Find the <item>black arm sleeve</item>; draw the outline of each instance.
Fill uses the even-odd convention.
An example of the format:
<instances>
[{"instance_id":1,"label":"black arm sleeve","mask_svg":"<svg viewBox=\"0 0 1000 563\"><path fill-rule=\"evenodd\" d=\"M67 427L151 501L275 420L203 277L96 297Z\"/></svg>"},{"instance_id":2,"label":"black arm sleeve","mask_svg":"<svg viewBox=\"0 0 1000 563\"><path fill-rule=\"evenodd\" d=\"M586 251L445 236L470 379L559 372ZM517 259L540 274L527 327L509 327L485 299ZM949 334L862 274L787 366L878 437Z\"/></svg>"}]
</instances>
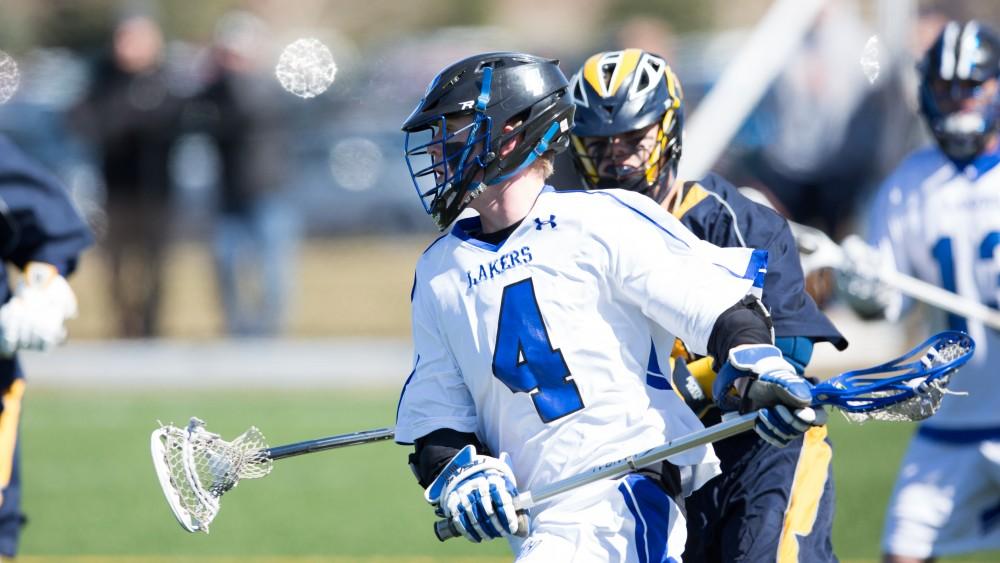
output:
<instances>
[{"instance_id":1,"label":"black arm sleeve","mask_svg":"<svg viewBox=\"0 0 1000 563\"><path fill-rule=\"evenodd\" d=\"M729 350L736 346L744 344L773 344L773 335L770 317L759 300L752 296L748 295L720 315L716 321L710 336L708 344L708 353L714 358L713 369L717 372L728 357Z\"/></svg>"},{"instance_id":2,"label":"black arm sleeve","mask_svg":"<svg viewBox=\"0 0 1000 563\"><path fill-rule=\"evenodd\" d=\"M421 487L425 488L429 486L444 467L461 449L470 444L475 446L478 454L489 455L488 451L473 433L466 433L446 428L436 430L427 435L415 440L415 451L409 457L409 462Z\"/></svg>"}]
</instances>

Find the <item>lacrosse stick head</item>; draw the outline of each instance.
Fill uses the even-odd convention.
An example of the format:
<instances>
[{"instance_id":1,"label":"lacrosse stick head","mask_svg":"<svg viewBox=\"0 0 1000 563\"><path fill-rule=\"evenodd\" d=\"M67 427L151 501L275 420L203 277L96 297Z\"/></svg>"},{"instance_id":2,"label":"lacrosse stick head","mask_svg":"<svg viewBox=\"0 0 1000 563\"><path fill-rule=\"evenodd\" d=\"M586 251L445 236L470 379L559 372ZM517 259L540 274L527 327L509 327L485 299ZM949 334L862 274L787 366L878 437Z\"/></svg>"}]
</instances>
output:
<instances>
[{"instance_id":1,"label":"lacrosse stick head","mask_svg":"<svg viewBox=\"0 0 1000 563\"><path fill-rule=\"evenodd\" d=\"M193 417L185 429L165 424L151 434L151 450L153 462L160 484L169 506L182 527L189 532L208 532L208 526L218 513L221 496L236 486L241 479L264 477L271 471L272 464L263 435L254 426L230 442L222 440L220 435L206 431L203 421Z\"/></svg>"},{"instance_id":2,"label":"lacrosse stick head","mask_svg":"<svg viewBox=\"0 0 1000 563\"><path fill-rule=\"evenodd\" d=\"M948 391L947 386L954 373L971 358L976 346L969 335L956 331L946 331L933 336L899 358L875 367L847 372L818 384L813 392L816 404L831 405L842 411L847 419L856 423L871 420L898 421L919 421L927 418L936 412Z\"/></svg>"}]
</instances>

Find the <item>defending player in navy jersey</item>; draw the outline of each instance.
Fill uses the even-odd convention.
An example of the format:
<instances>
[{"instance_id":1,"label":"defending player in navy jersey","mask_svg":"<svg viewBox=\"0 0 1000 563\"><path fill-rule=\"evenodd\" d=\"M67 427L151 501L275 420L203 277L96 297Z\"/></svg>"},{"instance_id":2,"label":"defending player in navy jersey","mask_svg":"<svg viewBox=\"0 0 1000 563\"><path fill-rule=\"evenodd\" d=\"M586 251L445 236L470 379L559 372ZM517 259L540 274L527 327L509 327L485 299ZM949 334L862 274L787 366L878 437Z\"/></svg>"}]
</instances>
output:
<instances>
[{"instance_id":1,"label":"defending player in navy jersey","mask_svg":"<svg viewBox=\"0 0 1000 563\"><path fill-rule=\"evenodd\" d=\"M0 136L0 203L3 207L4 224L0 266L0 336L0 504L0 557L12 557L16 555L20 530L24 520L20 505L21 493L18 434L21 405L26 383L16 354L21 350L47 350L61 343L66 337L65 320L76 314L76 299L65 278L75 269L80 253L93 242L89 230L76 211L66 191L56 178L39 167L4 137ZM13 292L8 284L7 264L13 264L24 273Z\"/></svg>"},{"instance_id":2,"label":"defending player in navy jersey","mask_svg":"<svg viewBox=\"0 0 1000 563\"><path fill-rule=\"evenodd\" d=\"M715 472L716 458L707 446L672 457L669 464L589 485L535 507L523 530L512 500L518 492L565 478L702 427L678 396L663 396L654 408L646 379L651 343L682 339L695 352L725 358L730 385L720 392L761 411L756 430L777 440L790 440L825 421L825 411L808 408L811 387L773 346L769 320L753 294L763 281L766 253L747 248L723 249L700 240L652 200L625 190L558 192L545 185L554 153L567 147L574 110L566 79L554 61L519 53L487 53L461 61L441 71L405 124L407 161L425 208L447 233L429 247L418 261L412 296L415 365L401 392L395 429L397 442L416 445L410 460L427 499L469 541L508 537L517 561L677 561L687 536L684 518L672 496L695 489ZM467 207L479 213L455 221Z\"/></svg>"},{"instance_id":3,"label":"defending player in navy jersey","mask_svg":"<svg viewBox=\"0 0 1000 563\"><path fill-rule=\"evenodd\" d=\"M997 272L1000 231L1000 36L976 21L948 23L920 62L920 110L937 144L911 153L882 184L869 211L867 240L849 237L842 246L854 263L854 274L841 280L850 303L864 316L900 319L910 308L907 299L880 284L872 274L888 267L942 287L970 300L996 307L1000 294ZM883 544L886 562L916 562L971 551L1000 549L1000 405L997 401L1000 333L975 320L930 310L929 329L949 328L968 332L976 341L976 354L948 386L958 394L945 397L937 414L921 424L905 455L886 517Z\"/></svg>"},{"instance_id":4,"label":"defending player in navy jersey","mask_svg":"<svg viewBox=\"0 0 1000 563\"><path fill-rule=\"evenodd\" d=\"M787 222L772 210L749 200L727 181L712 173L699 182L674 181L677 165L682 152L683 100L681 85L663 58L637 49L597 53L588 59L571 81L571 91L577 110L572 139L572 158L589 190L620 187L647 195L673 214L698 237L722 247L750 247L768 250L768 269L763 290L763 304L769 309L778 346L801 375L804 371L816 342L828 341L843 350L847 343L806 292L797 249ZM817 427L791 441L771 441L784 448L771 447L760 435L738 435L715 444L724 472L687 498L688 536L684 558L693 561L834 561L830 536L833 512L833 485L830 470L831 451L824 427ZM710 357L685 364L694 358L681 348L676 361L652 363L647 378L649 385L670 394L671 385L708 424L719 422L720 414L711 401L714 376Z\"/></svg>"}]
</instances>

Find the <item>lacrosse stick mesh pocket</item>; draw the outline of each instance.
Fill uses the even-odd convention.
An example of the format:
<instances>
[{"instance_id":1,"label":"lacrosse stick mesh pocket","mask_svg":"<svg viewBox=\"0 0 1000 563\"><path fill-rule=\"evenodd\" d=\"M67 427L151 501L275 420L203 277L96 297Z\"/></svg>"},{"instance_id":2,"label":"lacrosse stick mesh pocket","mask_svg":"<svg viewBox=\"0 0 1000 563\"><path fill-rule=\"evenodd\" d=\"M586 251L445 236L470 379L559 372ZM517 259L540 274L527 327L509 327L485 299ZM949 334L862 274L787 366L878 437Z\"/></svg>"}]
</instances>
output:
<instances>
[{"instance_id":1,"label":"lacrosse stick mesh pocket","mask_svg":"<svg viewBox=\"0 0 1000 563\"><path fill-rule=\"evenodd\" d=\"M266 454L267 445L263 436L255 426L231 441L222 440L220 436L206 431L201 422L193 419L190 425L185 429L164 425L161 432L163 462L169 477L169 484L163 483L169 498L173 496L180 508L188 513L198 529L207 531L207 526L219 510L219 499L223 494L237 485L240 480L264 477L271 471L273 462ZM177 514L180 520L185 515Z\"/></svg>"},{"instance_id":2,"label":"lacrosse stick mesh pocket","mask_svg":"<svg viewBox=\"0 0 1000 563\"><path fill-rule=\"evenodd\" d=\"M852 412L842 409L842 413L849 421L858 423L874 420L896 422L910 422L923 420L931 416L938 410L945 395L957 393L949 391L947 387L952 375L957 371L957 367L939 375L929 375L917 376L902 383L908 389L880 390L861 395L866 399L870 398L891 397L899 394L912 392L912 396L905 400L880 409L863 412ZM936 347L930 347L920 361L928 370L950 363L969 353L970 347L967 340L946 342Z\"/></svg>"}]
</instances>

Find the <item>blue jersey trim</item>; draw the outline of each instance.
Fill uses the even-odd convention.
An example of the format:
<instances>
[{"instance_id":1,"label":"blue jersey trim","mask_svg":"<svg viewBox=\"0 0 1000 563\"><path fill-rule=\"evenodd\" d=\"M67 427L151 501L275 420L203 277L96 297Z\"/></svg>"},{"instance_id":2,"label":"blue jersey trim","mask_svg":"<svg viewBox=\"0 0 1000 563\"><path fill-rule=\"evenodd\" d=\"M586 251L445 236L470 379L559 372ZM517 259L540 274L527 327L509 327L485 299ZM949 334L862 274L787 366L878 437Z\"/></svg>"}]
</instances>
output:
<instances>
[{"instance_id":1,"label":"blue jersey trim","mask_svg":"<svg viewBox=\"0 0 1000 563\"><path fill-rule=\"evenodd\" d=\"M669 530L669 513L672 503L660 487L647 476L639 474L630 474L624 478L618 488L635 522L635 545L639 563L661 563L667 560L667 538Z\"/></svg>"},{"instance_id":2,"label":"blue jersey trim","mask_svg":"<svg viewBox=\"0 0 1000 563\"><path fill-rule=\"evenodd\" d=\"M754 248L743 279L753 279L753 287L760 288L764 287L765 276L767 271L768 251Z\"/></svg>"},{"instance_id":3,"label":"blue jersey trim","mask_svg":"<svg viewBox=\"0 0 1000 563\"><path fill-rule=\"evenodd\" d=\"M966 170L971 166L975 171L974 179L978 179L997 165L1000 161L1000 150L995 150L995 151L978 156L965 166Z\"/></svg>"},{"instance_id":4,"label":"blue jersey trim","mask_svg":"<svg viewBox=\"0 0 1000 563\"><path fill-rule=\"evenodd\" d=\"M498 251L506 241L505 240L495 245L479 240L469 233L481 230L481 220L479 216L473 216L457 221L452 228L451 234L458 238L462 241L482 249L494 252Z\"/></svg>"},{"instance_id":5,"label":"blue jersey trim","mask_svg":"<svg viewBox=\"0 0 1000 563\"><path fill-rule=\"evenodd\" d=\"M655 343L651 343L651 347L649 359L647 369L647 371L659 375L663 375L663 371L660 367L658 363L657 354L655 346Z\"/></svg>"},{"instance_id":6,"label":"blue jersey trim","mask_svg":"<svg viewBox=\"0 0 1000 563\"><path fill-rule=\"evenodd\" d=\"M413 369L406 379L400 393L400 396L397 403L396 415L395 416L397 425L398 423L398 418L401 405L404 396L407 388L415 374L417 366L419 363L420 356L418 355L414 364Z\"/></svg>"},{"instance_id":7,"label":"blue jersey trim","mask_svg":"<svg viewBox=\"0 0 1000 563\"><path fill-rule=\"evenodd\" d=\"M427 248L423 251L422 255L424 255L428 253L435 245L447 236L446 234L443 234L430 243Z\"/></svg>"},{"instance_id":8,"label":"blue jersey trim","mask_svg":"<svg viewBox=\"0 0 1000 563\"><path fill-rule=\"evenodd\" d=\"M918 435L923 438L933 441L955 444L969 444L994 440L1000 440L1000 427L994 427L963 429L953 429L939 428L926 425L921 425L918 430Z\"/></svg>"},{"instance_id":9,"label":"blue jersey trim","mask_svg":"<svg viewBox=\"0 0 1000 563\"><path fill-rule=\"evenodd\" d=\"M651 343L651 347L647 370L646 379L647 385L653 388L661 390L667 390L671 389L670 381L663 373L658 362L655 344Z\"/></svg>"},{"instance_id":10,"label":"blue jersey trim","mask_svg":"<svg viewBox=\"0 0 1000 563\"><path fill-rule=\"evenodd\" d=\"M647 371L646 382L649 387L660 390L671 390L672 387L668 378L661 374Z\"/></svg>"},{"instance_id":11,"label":"blue jersey trim","mask_svg":"<svg viewBox=\"0 0 1000 563\"><path fill-rule=\"evenodd\" d=\"M478 239L469 233L482 231L481 218L477 215L456 221L451 229L450 233L462 241L471 245L494 253L500 250L510 237L502 241L498 244L491 244ZM544 185L539 194L542 194L556 191L551 185ZM523 221L530 213L530 212L521 219Z\"/></svg>"}]
</instances>

